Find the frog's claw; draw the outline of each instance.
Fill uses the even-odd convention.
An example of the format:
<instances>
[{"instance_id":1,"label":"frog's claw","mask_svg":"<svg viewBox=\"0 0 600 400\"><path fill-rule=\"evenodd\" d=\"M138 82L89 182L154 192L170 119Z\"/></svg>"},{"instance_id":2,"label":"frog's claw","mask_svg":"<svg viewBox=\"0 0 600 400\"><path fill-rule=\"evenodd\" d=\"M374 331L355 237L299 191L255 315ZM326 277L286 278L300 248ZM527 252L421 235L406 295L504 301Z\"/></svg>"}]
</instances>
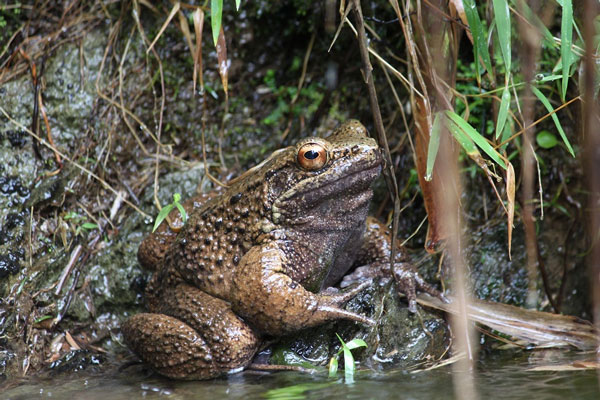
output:
<instances>
[{"instance_id":1,"label":"frog's claw","mask_svg":"<svg viewBox=\"0 0 600 400\"><path fill-rule=\"evenodd\" d=\"M354 288L344 292L339 292L332 294L326 292L322 294L332 299L332 300L336 305L340 306L344 304L353 298L359 293L372 284L372 280L367 280L357 284ZM350 286L349 284L345 286Z\"/></svg>"},{"instance_id":2,"label":"frog's claw","mask_svg":"<svg viewBox=\"0 0 600 400\"><path fill-rule=\"evenodd\" d=\"M423 279L414 268L410 264L403 262L398 262L394 264L393 272L393 276L398 286L399 291L405 294L408 300L409 310L413 313L417 313L416 289L438 298L442 301L447 303L448 301L443 294Z\"/></svg>"}]
</instances>

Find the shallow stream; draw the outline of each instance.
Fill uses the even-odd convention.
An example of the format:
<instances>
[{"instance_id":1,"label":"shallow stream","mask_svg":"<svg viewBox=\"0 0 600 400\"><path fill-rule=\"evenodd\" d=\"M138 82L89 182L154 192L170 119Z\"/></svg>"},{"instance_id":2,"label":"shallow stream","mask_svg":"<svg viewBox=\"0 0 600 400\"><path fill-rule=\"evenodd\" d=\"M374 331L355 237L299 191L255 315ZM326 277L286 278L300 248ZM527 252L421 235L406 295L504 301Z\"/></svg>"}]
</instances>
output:
<instances>
[{"instance_id":1,"label":"shallow stream","mask_svg":"<svg viewBox=\"0 0 600 400\"><path fill-rule=\"evenodd\" d=\"M84 372L59 375L52 378L32 378L2 391L2 398L12 400L38 398L71 399L126 399L149 398L182 399L251 399L255 398L274 399L338 399L342 398L371 399L452 399L457 398L453 388L453 370L450 365L433 370L414 372L395 370L379 372L362 369L355 375L353 384L346 384L342 375L338 373L338 379L328 378L326 372L307 374L293 372L263 373L248 371L223 379L200 382L178 382L143 373L138 367L116 368L102 374L90 375ZM476 388L480 399L537 399L600 399L599 378L596 370L565 370L594 355L540 351L482 355L476 371Z\"/></svg>"}]
</instances>

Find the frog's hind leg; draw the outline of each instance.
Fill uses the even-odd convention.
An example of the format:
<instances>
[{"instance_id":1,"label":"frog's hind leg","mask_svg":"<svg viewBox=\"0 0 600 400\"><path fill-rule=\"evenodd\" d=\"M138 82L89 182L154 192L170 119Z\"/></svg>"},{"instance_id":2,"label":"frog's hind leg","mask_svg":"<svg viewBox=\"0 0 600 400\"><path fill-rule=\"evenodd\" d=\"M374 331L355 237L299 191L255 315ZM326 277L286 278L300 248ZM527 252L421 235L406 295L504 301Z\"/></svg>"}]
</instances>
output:
<instances>
[{"instance_id":1,"label":"frog's hind leg","mask_svg":"<svg viewBox=\"0 0 600 400\"><path fill-rule=\"evenodd\" d=\"M222 373L216 367L205 341L191 328L186 324L172 317L162 314L142 313L134 316L125 322L121 329L130 348L145 362L161 375L177 379L207 379L215 377Z\"/></svg>"},{"instance_id":2,"label":"frog's hind leg","mask_svg":"<svg viewBox=\"0 0 600 400\"><path fill-rule=\"evenodd\" d=\"M131 349L160 374L171 378L192 380L209 379L242 369L250 363L260 343L260 339L231 309L227 303L186 284L180 284L163 292L163 300L154 312L135 315L127 321L122 328L125 338Z\"/></svg>"}]
</instances>

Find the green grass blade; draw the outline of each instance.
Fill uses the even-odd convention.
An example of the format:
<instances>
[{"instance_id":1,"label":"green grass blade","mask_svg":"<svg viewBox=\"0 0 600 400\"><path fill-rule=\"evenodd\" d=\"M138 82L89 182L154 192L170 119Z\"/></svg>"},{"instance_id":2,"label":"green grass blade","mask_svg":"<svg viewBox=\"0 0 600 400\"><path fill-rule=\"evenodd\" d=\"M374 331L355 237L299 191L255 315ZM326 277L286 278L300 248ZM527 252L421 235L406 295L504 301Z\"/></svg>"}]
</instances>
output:
<instances>
[{"instance_id":1,"label":"green grass blade","mask_svg":"<svg viewBox=\"0 0 600 400\"><path fill-rule=\"evenodd\" d=\"M486 139L477 132L470 124L457 114L451 111L446 111L446 114L453 123L473 142L491 158L495 162L504 169L508 168L497 151L488 143ZM458 141L468 153L466 154L472 154L462 143L467 141L463 139ZM451 122L448 126L452 133L460 136L460 132L455 133L456 130L452 128ZM466 142L465 144L470 147Z\"/></svg>"},{"instance_id":2,"label":"green grass blade","mask_svg":"<svg viewBox=\"0 0 600 400\"><path fill-rule=\"evenodd\" d=\"M511 95L508 86L505 86L502 93L501 102L499 109L497 120L496 129L496 134L495 136L497 140L502 133L508 116L508 110L510 105L511 99Z\"/></svg>"},{"instance_id":3,"label":"green grass blade","mask_svg":"<svg viewBox=\"0 0 600 400\"><path fill-rule=\"evenodd\" d=\"M564 103L569 79L572 40L573 22L573 13L571 0L563 0L562 9L563 8L561 26L561 47L562 69L562 77L561 98Z\"/></svg>"},{"instance_id":4,"label":"green grass blade","mask_svg":"<svg viewBox=\"0 0 600 400\"><path fill-rule=\"evenodd\" d=\"M179 211L182 218L182 222L185 223L187 219L187 214L183 206L178 202L173 204L175 205L175 206Z\"/></svg>"},{"instance_id":5,"label":"green grass blade","mask_svg":"<svg viewBox=\"0 0 600 400\"><path fill-rule=\"evenodd\" d=\"M330 359L329 366L329 371L328 375L330 378L334 378L336 376L338 369L338 365L337 354Z\"/></svg>"},{"instance_id":6,"label":"green grass blade","mask_svg":"<svg viewBox=\"0 0 600 400\"><path fill-rule=\"evenodd\" d=\"M491 64L491 60L487 44L487 32L480 19L474 0L463 0L464 9L474 42L474 53L476 62L478 83L480 78L479 73L479 58L480 56L486 70L492 81L495 81L493 70Z\"/></svg>"},{"instance_id":7,"label":"green grass blade","mask_svg":"<svg viewBox=\"0 0 600 400\"><path fill-rule=\"evenodd\" d=\"M441 130L442 124L443 114L437 113L435 116L428 147L427 159L425 179L427 181L431 181L432 177L433 169L436 157L438 152L440 139Z\"/></svg>"},{"instance_id":8,"label":"green grass blade","mask_svg":"<svg viewBox=\"0 0 600 400\"><path fill-rule=\"evenodd\" d=\"M213 37L215 47L217 44L219 33L221 28L222 16L223 0L211 0L211 25Z\"/></svg>"},{"instance_id":9,"label":"green grass blade","mask_svg":"<svg viewBox=\"0 0 600 400\"><path fill-rule=\"evenodd\" d=\"M156 230L175 206L174 204L169 204L161 209L161 210L156 218L154 226L152 232L156 231Z\"/></svg>"},{"instance_id":10,"label":"green grass blade","mask_svg":"<svg viewBox=\"0 0 600 400\"><path fill-rule=\"evenodd\" d=\"M346 346L351 350L353 350L360 347L367 347L367 345L365 341L361 339L357 338L356 338L346 343Z\"/></svg>"},{"instance_id":11,"label":"green grass blade","mask_svg":"<svg viewBox=\"0 0 600 400\"><path fill-rule=\"evenodd\" d=\"M555 112L551 116L559 133L569 152L574 158L575 155L572 147L566 136L561 124ZM540 90L533 86L531 88L536 97L540 100L547 110L552 113L554 109L551 104L547 98Z\"/></svg>"},{"instance_id":12,"label":"green grass blade","mask_svg":"<svg viewBox=\"0 0 600 400\"><path fill-rule=\"evenodd\" d=\"M551 75L545 76L540 80L537 82L542 83L554 81L562 78L562 76L560 75L554 75L555 74Z\"/></svg>"},{"instance_id":13,"label":"green grass blade","mask_svg":"<svg viewBox=\"0 0 600 400\"><path fill-rule=\"evenodd\" d=\"M507 78L511 68L511 30L510 13L507 0L493 0L494 16L498 33L499 43L506 70Z\"/></svg>"}]
</instances>

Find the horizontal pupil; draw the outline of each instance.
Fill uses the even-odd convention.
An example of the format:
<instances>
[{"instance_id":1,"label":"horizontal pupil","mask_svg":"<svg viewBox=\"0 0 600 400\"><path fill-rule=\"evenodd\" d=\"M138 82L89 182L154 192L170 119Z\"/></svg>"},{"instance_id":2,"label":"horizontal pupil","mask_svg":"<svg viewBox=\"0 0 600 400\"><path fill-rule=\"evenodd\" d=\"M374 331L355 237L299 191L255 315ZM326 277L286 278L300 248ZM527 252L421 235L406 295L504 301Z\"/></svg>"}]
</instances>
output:
<instances>
[{"instance_id":1,"label":"horizontal pupil","mask_svg":"<svg viewBox=\"0 0 600 400\"><path fill-rule=\"evenodd\" d=\"M313 150L309 150L304 153L304 157L307 159L312 160L317 158L318 157L318 153L317 152Z\"/></svg>"}]
</instances>

